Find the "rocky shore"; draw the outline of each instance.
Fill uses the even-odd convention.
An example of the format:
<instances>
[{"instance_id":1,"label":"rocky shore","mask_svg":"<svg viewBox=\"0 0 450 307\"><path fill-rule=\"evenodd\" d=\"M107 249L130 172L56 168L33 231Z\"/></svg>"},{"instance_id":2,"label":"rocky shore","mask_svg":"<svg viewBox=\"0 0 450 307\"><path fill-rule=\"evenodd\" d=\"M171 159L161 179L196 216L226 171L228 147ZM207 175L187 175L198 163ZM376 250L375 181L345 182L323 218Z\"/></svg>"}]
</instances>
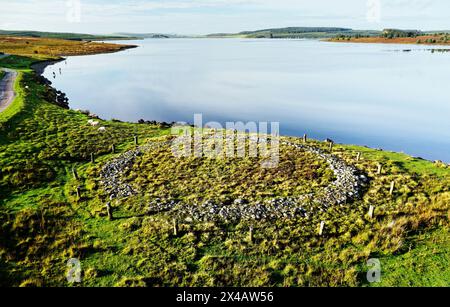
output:
<instances>
[{"instance_id":1,"label":"rocky shore","mask_svg":"<svg viewBox=\"0 0 450 307\"><path fill-rule=\"evenodd\" d=\"M66 60L63 58L55 60L40 61L35 63L31 65L31 67L36 74L40 76L44 73L46 67Z\"/></svg>"},{"instance_id":2,"label":"rocky shore","mask_svg":"<svg viewBox=\"0 0 450 307\"><path fill-rule=\"evenodd\" d=\"M188 222L201 221L218 221L228 223L232 223L240 221L253 221L300 217L306 218L320 211L324 211L333 206L342 206L360 197L368 183L369 179L353 166L349 165L343 160L316 147L288 142L281 142L281 144L300 150L313 153L320 159L325 160L337 179L318 193L305 195L293 198L273 198L257 203L249 203L242 199L237 199L231 204L223 204L207 201L201 204L188 204L175 200L166 200L156 199L147 205L147 214L154 214L169 211L178 219ZM101 181L105 189L112 199L128 197L137 194L131 186L123 180L122 176L133 164L134 160L144 152L163 143L151 143L125 153L105 165L101 172ZM166 145L171 142L165 142Z\"/></svg>"}]
</instances>

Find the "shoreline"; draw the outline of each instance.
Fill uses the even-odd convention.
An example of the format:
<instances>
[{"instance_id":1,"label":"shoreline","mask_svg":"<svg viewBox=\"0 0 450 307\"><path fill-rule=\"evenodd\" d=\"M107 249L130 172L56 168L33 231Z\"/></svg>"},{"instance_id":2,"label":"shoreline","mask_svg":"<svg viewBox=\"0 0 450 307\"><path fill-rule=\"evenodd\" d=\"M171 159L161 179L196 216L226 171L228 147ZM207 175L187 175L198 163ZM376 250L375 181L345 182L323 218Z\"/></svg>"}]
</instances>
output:
<instances>
[{"instance_id":1,"label":"shoreline","mask_svg":"<svg viewBox=\"0 0 450 307\"><path fill-rule=\"evenodd\" d=\"M45 60L37 62L31 65L31 68L37 75L42 76L44 72L47 67L61 62L66 60L66 58L59 58L61 59L53 60Z\"/></svg>"},{"instance_id":2,"label":"shoreline","mask_svg":"<svg viewBox=\"0 0 450 307\"><path fill-rule=\"evenodd\" d=\"M31 67L32 69L37 75L42 76L44 72L47 67L61 62L66 60L68 56L88 56L104 54L110 54L124 51L126 50L135 49L139 47L138 45L122 45L118 50L112 51L107 52L109 51L94 53L88 53L72 55L62 55L58 57L60 58L38 61L37 62L32 64Z\"/></svg>"},{"instance_id":3,"label":"shoreline","mask_svg":"<svg viewBox=\"0 0 450 307\"><path fill-rule=\"evenodd\" d=\"M439 37L427 35L428 36L406 37L393 38L377 37L363 37L355 38L357 37L343 38L332 38L321 40L325 42L344 43L348 43L371 44L387 44L410 45L415 45L419 46L423 45L427 46L446 47L450 47L450 41L447 40L443 41Z\"/></svg>"}]
</instances>

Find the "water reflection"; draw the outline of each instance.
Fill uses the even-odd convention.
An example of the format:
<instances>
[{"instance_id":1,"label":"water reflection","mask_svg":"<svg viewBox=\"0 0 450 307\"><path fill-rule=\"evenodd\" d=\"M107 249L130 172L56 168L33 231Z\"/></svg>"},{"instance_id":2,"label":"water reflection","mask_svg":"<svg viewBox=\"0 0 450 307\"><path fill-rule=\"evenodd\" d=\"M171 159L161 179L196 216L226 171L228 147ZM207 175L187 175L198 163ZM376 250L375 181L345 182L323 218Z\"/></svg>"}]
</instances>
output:
<instances>
[{"instance_id":1,"label":"water reflection","mask_svg":"<svg viewBox=\"0 0 450 307\"><path fill-rule=\"evenodd\" d=\"M133 42L142 47L115 54L78 57L72 57L47 69L45 75L53 81L55 86L68 94L72 108L87 109L103 117L134 121L141 119L171 122L176 121L193 122L193 113L203 113L206 121L280 121L282 134L301 135L306 132L316 138L330 138L343 143L354 143L373 147L406 152L415 156L450 161L450 129L448 96L445 92L450 64L450 55L429 52L429 46L416 46L410 49L428 52L388 52L386 45L346 44L294 40L180 39L155 39ZM400 50L408 49L400 45L389 48Z\"/></svg>"}]
</instances>

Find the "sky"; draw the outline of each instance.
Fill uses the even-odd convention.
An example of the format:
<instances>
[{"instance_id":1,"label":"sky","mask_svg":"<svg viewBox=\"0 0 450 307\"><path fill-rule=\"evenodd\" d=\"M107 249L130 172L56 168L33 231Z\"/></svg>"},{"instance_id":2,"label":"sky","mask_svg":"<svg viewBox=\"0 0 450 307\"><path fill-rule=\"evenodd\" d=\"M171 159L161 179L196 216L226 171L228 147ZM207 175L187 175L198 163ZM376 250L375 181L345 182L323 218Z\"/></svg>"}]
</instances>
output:
<instances>
[{"instance_id":1,"label":"sky","mask_svg":"<svg viewBox=\"0 0 450 307\"><path fill-rule=\"evenodd\" d=\"M269 0L94 0L0 0L0 29L13 30L37 30L41 31L107 34L120 32L153 33L203 34L225 32L236 32L276 27L297 26L327 26L346 27L356 29L373 29L394 28L432 30L450 30L450 1L444 0Z\"/></svg>"}]
</instances>

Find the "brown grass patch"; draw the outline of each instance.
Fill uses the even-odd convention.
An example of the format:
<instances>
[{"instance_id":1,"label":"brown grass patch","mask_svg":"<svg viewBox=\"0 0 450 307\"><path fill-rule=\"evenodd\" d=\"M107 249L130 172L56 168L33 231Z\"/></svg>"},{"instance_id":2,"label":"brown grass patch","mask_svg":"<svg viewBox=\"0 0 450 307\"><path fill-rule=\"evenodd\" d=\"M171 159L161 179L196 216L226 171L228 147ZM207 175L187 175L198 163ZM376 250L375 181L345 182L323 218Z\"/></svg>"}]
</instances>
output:
<instances>
[{"instance_id":1,"label":"brown grass patch","mask_svg":"<svg viewBox=\"0 0 450 307\"><path fill-rule=\"evenodd\" d=\"M0 37L0 52L8 54L24 56L31 56L54 57L80 55L86 55L115 52L135 47L137 46L131 45L115 44L109 43L85 41L81 41L43 38L21 37L7 37Z\"/></svg>"}]
</instances>

